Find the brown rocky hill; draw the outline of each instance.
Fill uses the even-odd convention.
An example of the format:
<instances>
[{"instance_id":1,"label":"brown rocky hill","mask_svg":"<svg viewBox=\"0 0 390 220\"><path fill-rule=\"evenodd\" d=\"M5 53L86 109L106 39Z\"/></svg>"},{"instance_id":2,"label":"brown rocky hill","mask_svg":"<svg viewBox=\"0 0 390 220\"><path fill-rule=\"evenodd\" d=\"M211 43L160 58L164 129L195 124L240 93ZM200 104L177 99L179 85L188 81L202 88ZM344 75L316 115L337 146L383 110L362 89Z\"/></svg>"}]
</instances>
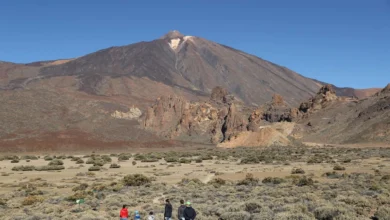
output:
<instances>
[{"instance_id":1,"label":"brown rocky hill","mask_svg":"<svg viewBox=\"0 0 390 220\"><path fill-rule=\"evenodd\" d=\"M300 110L304 112L304 116L298 120L299 126L296 127L295 135L302 137L303 141L326 143L341 143L345 144L354 143L390 143L390 85L370 97L363 99L337 97L335 90L331 89L317 93L317 97L300 105Z\"/></svg>"},{"instance_id":2,"label":"brown rocky hill","mask_svg":"<svg viewBox=\"0 0 390 220\"><path fill-rule=\"evenodd\" d=\"M330 84L333 88L334 89L337 96L356 97L360 99L366 98L371 96L380 91L382 89L380 88L375 88L361 89L357 89L349 87L338 87L334 85ZM322 82L314 79L314 81L318 82L321 85L328 85L328 83Z\"/></svg>"},{"instance_id":3,"label":"brown rocky hill","mask_svg":"<svg viewBox=\"0 0 390 220\"><path fill-rule=\"evenodd\" d=\"M309 117L299 106L301 102L315 95L322 85L316 81L302 76L286 68L234 49L199 37L185 36L174 30L156 40L137 43L125 46L108 48L74 59L43 61L26 64L0 62L0 150L49 149L91 147L147 145L151 142L165 145L172 140L188 143L224 143L235 140L248 145L280 143L287 144L287 139L280 139L282 130L275 131L273 127L261 132L262 126L269 126L273 123L302 121L308 123L304 117ZM303 129L301 133L309 138L317 134ZM263 140L264 135L277 137ZM244 132L245 136L237 136Z\"/></svg>"}]
</instances>

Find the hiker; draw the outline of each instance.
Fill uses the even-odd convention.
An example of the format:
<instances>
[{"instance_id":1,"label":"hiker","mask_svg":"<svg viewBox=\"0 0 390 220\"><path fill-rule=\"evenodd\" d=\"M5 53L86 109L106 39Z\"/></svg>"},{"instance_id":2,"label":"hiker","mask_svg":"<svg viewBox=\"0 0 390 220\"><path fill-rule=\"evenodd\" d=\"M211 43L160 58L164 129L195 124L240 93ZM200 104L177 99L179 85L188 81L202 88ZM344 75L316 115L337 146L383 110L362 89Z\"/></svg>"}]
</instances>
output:
<instances>
[{"instance_id":1,"label":"hiker","mask_svg":"<svg viewBox=\"0 0 390 220\"><path fill-rule=\"evenodd\" d=\"M120 220L128 220L128 211L125 204L124 206L123 204L123 206L120 212Z\"/></svg>"},{"instance_id":2,"label":"hiker","mask_svg":"<svg viewBox=\"0 0 390 220\"><path fill-rule=\"evenodd\" d=\"M196 212L191 206L191 205L190 201L187 201L186 206L186 208L184 210L184 219L187 220L194 220L196 217Z\"/></svg>"},{"instance_id":3,"label":"hiker","mask_svg":"<svg viewBox=\"0 0 390 220\"><path fill-rule=\"evenodd\" d=\"M134 220L140 220L141 219L140 215L138 211L135 211L135 215Z\"/></svg>"},{"instance_id":4,"label":"hiker","mask_svg":"<svg viewBox=\"0 0 390 220\"><path fill-rule=\"evenodd\" d=\"M166 199L165 209L164 214L164 220L173 220L171 219L172 217L172 211L173 209L171 204L169 200L170 199Z\"/></svg>"},{"instance_id":5,"label":"hiker","mask_svg":"<svg viewBox=\"0 0 390 220\"><path fill-rule=\"evenodd\" d=\"M155 220L155 219L153 211L150 211L149 213L148 220Z\"/></svg>"},{"instance_id":6,"label":"hiker","mask_svg":"<svg viewBox=\"0 0 390 220\"><path fill-rule=\"evenodd\" d=\"M184 204L184 200L182 198L180 201L180 205L178 209L178 220L184 220L184 211L186 207Z\"/></svg>"}]
</instances>

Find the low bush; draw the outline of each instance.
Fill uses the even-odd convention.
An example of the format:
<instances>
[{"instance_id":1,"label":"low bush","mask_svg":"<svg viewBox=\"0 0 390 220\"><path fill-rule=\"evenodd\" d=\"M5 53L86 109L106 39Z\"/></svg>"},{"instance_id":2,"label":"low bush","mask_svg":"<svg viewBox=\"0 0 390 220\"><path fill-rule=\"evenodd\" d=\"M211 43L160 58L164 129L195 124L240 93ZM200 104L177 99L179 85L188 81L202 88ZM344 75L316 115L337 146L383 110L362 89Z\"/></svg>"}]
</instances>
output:
<instances>
[{"instance_id":1,"label":"low bush","mask_svg":"<svg viewBox=\"0 0 390 220\"><path fill-rule=\"evenodd\" d=\"M208 154L206 155L202 155L200 158L200 159L205 160L213 160L213 159L212 155Z\"/></svg>"},{"instance_id":2,"label":"low bush","mask_svg":"<svg viewBox=\"0 0 390 220\"><path fill-rule=\"evenodd\" d=\"M93 194L92 192L78 191L77 190L74 194L67 197L66 198L67 201L75 202L76 200L81 199L85 199L89 195Z\"/></svg>"},{"instance_id":3,"label":"low bush","mask_svg":"<svg viewBox=\"0 0 390 220\"><path fill-rule=\"evenodd\" d=\"M346 163L350 163L352 160L348 158L345 159L341 162Z\"/></svg>"},{"instance_id":4,"label":"low bush","mask_svg":"<svg viewBox=\"0 0 390 220\"><path fill-rule=\"evenodd\" d=\"M48 165L50 166L63 165L64 164L62 160L57 159L53 159L55 160L50 161Z\"/></svg>"},{"instance_id":5,"label":"low bush","mask_svg":"<svg viewBox=\"0 0 390 220\"><path fill-rule=\"evenodd\" d=\"M130 158L130 156L125 154L122 154L118 156L118 160L121 161L129 160Z\"/></svg>"},{"instance_id":6,"label":"low bush","mask_svg":"<svg viewBox=\"0 0 390 220\"><path fill-rule=\"evenodd\" d=\"M72 191L76 192L77 191L84 191L88 188L88 184L84 183L81 184L72 188Z\"/></svg>"},{"instance_id":7,"label":"low bush","mask_svg":"<svg viewBox=\"0 0 390 220\"><path fill-rule=\"evenodd\" d=\"M15 159L11 160L11 163L19 163L19 160Z\"/></svg>"},{"instance_id":8,"label":"low bush","mask_svg":"<svg viewBox=\"0 0 390 220\"><path fill-rule=\"evenodd\" d=\"M245 179L242 180L237 183L237 185L247 185L254 186L258 184L259 180L260 179L255 178L252 173L248 173L248 175L247 173Z\"/></svg>"},{"instance_id":9,"label":"low bush","mask_svg":"<svg viewBox=\"0 0 390 220\"><path fill-rule=\"evenodd\" d=\"M216 187L219 187L226 184L226 180L219 178L215 178L213 179L207 183L214 186Z\"/></svg>"},{"instance_id":10,"label":"low bush","mask_svg":"<svg viewBox=\"0 0 390 220\"><path fill-rule=\"evenodd\" d=\"M35 170L35 166L16 166L12 168L12 171L33 171Z\"/></svg>"},{"instance_id":11,"label":"low bush","mask_svg":"<svg viewBox=\"0 0 390 220\"><path fill-rule=\"evenodd\" d=\"M295 184L298 186L310 186L314 184L314 182L312 178L309 178L305 176L303 176L299 178L297 183Z\"/></svg>"},{"instance_id":12,"label":"low bush","mask_svg":"<svg viewBox=\"0 0 390 220\"><path fill-rule=\"evenodd\" d=\"M196 178L191 178L193 179L188 178L184 178L177 184L181 186L192 185L196 185L200 186L205 184L200 180Z\"/></svg>"},{"instance_id":13,"label":"low bush","mask_svg":"<svg viewBox=\"0 0 390 220\"><path fill-rule=\"evenodd\" d=\"M376 212L375 211L374 217L375 217L379 220L381 220L390 219L390 207L388 206L381 206L381 208L380 206Z\"/></svg>"},{"instance_id":14,"label":"low bush","mask_svg":"<svg viewBox=\"0 0 390 220\"><path fill-rule=\"evenodd\" d=\"M257 164L261 162L261 161L257 156L253 155L250 156L242 158L240 164Z\"/></svg>"},{"instance_id":15,"label":"low bush","mask_svg":"<svg viewBox=\"0 0 390 220\"><path fill-rule=\"evenodd\" d=\"M165 161L169 163L179 162L180 159L177 157L167 157L163 159L165 160Z\"/></svg>"},{"instance_id":16,"label":"low bush","mask_svg":"<svg viewBox=\"0 0 390 220\"><path fill-rule=\"evenodd\" d=\"M198 158L194 161L197 163L202 163L203 162L202 158Z\"/></svg>"},{"instance_id":17,"label":"low bush","mask_svg":"<svg viewBox=\"0 0 390 220\"><path fill-rule=\"evenodd\" d=\"M381 177L380 181L386 181L390 180L390 175L385 175Z\"/></svg>"},{"instance_id":18,"label":"low bush","mask_svg":"<svg viewBox=\"0 0 390 220\"><path fill-rule=\"evenodd\" d=\"M191 163L191 160L186 158L181 158L179 161L180 163L189 164Z\"/></svg>"},{"instance_id":19,"label":"low bush","mask_svg":"<svg viewBox=\"0 0 390 220\"><path fill-rule=\"evenodd\" d=\"M340 171L346 170L346 168L340 165L335 165L333 169L333 170Z\"/></svg>"},{"instance_id":20,"label":"low bush","mask_svg":"<svg viewBox=\"0 0 390 220\"><path fill-rule=\"evenodd\" d=\"M280 184L285 182L286 181L282 178L276 177L267 177L263 179L262 182L262 183L267 184L276 184L274 185Z\"/></svg>"},{"instance_id":21,"label":"low bush","mask_svg":"<svg viewBox=\"0 0 390 220\"><path fill-rule=\"evenodd\" d=\"M22 156L21 159L22 160L38 160L38 157L37 156L29 155L24 155L26 156Z\"/></svg>"},{"instance_id":22,"label":"low bush","mask_svg":"<svg viewBox=\"0 0 390 220\"><path fill-rule=\"evenodd\" d=\"M115 164L112 164L111 163L110 168L120 168L120 165L113 163Z\"/></svg>"},{"instance_id":23,"label":"low bush","mask_svg":"<svg viewBox=\"0 0 390 220\"><path fill-rule=\"evenodd\" d=\"M39 196L30 196L26 197L22 202L22 205L25 206L27 206L35 204L35 203L39 203L43 202L43 198Z\"/></svg>"},{"instance_id":24,"label":"low bush","mask_svg":"<svg viewBox=\"0 0 390 220\"><path fill-rule=\"evenodd\" d=\"M101 169L101 167L99 166L94 166L96 165L93 166L88 168L88 171L100 171Z\"/></svg>"},{"instance_id":25,"label":"low bush","mask_svg":"<svg viewBox=\"0 0 390 220\"><path fill-rule=\"evenodd\" d=\"M83 164L84 162L84 160L80 158L79 157L76 161L76 164Z\"/></svg>"},{"instance_id":26,"label":"low bush","mask_svg":"<svg viewBox=\"0 0 390 220\"><path fill-rule=\"evenodd\" d=\"M146 156L142 154L138 154L138 153L134 155L134 160L141 161L146 159Z\"/></svg>"},{"instance_id":27,"label":"low bush","mask_svg":"<svg viewBox=\"0 0 390 220\"><path fill-rule=\"evenodd\" d=\"M1 155L0 160L19 160L19 157L15 155L4 155L6 156L2 156Z\"/></svg>"},{"instance_id":28,"label":"low bush","mask_svg":"<svg viewBox=\"0 0 390 220\"><path fill-rule=\"evenodd\" d=\"M38 171L47 171L58 170L62 170L66 168L62 165L50 165L48 166L44 166L36 167L35 170Z\"/></svg>"},{"instance_id":29,"label":"low bush","mask_svg":"<svg viewBox=\"0 0 390 220\"><path fill-rule=\"evenodd\" d=\"M112 160L110 156L106 155L102 155L101 158L105 163L109 163L113 161Z\"/></svg>"},{"instance_id":30,"label":"low bush","mask_svg":"<svg viewBox=\"0 0 390 220\"><path fill-rule=\"evenodd\" d=\"M293 168L291 172L291 174L305 174L305 171L301 168Z\"/></svg>"},{"instance_id":31,"label":"low bush","mask_svg":"<svg viewBox=\"0 0 390 220\"><path fill-rule=\"evenodd\" d=\"M138 163L136 161L132 161L132 165L134 166Z\"/></svg>"},{"instance_id":32,"label":"low bush","mask_svg":"<svg viewBox=\"0 0 390 220\"><path fill-rule=\"evenodd\" d=\"M157 162L160 160L157 158L144 158L146 159L142 159L141 162Z\"/></svg>"},{"instance_id":33,"label":"low bush","mask_svg":"<svg viewBox=\"0 0 390 220\"><path fill-rule=\"evenodd\" d=\"M123 180L124 185L129 186L141 186L146 185L151 183L151 179L146 176L142 174L131 174L124 177Z\"/></svg>"},{"instance_id":34,"label":"low bush","mask_svg":"<svg viewBox=\"0 0 390 220\"><path fill-rule=\"evenodd\" d=\"M44 160L46 161L50 161L53 160L53 157L49 156L44 156Z\"/></svg>"}]
</instances>

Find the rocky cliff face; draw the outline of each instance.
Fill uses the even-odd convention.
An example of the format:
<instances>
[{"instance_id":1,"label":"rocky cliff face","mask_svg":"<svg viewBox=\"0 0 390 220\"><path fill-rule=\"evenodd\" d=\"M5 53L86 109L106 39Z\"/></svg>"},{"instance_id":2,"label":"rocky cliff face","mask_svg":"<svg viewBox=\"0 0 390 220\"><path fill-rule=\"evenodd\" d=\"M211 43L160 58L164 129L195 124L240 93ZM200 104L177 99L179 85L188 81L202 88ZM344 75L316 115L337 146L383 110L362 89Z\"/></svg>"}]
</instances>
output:
<instances>
[{"instance_id":1,"label":"rocky cliff face","mask_svg":"<svg viewBox=\"0 0 390 220\"><path fill-rule=\"evenodd\" d=\"M316 112L326 108L339 99L330 85L324 85L315 96L306 102L302 103L299 108L291 107L279 94L274 94L271 101L264 104L257 108L246 108L238 101L233 98L226 90L221 87L217 87L213 89L209 101L205 102L190 102L178 97L165 97L159 98L155 104L148 110L144 118L143 124L145 129L153 131L166 138L181 139L191 138L200 141L205 141L211 143L227 143L220 146L233 146L240 143L253 145L268 143L288 143L286 136L290 134L292 130L291 126L287 126L290 131L285 134L287 132L282 131L284 126L279 126L276 130L272 128L275 123L282 122L293 122L298 123ZM266 134L276 135L265 139ZM268 129L266 133L263 131L264 127Z\"/></svg>"},{"instance_id":2,"label":"rocky cliff face","mask_svg":"<svg viewBox=\"0 0 390 220\"><path fill-rule=\"evenodd\" d=\"M335 91L331 85L326 85L322 87L321 87L318 93L313 97L306 102L304 102L300 105L299 110L304 113L311 113L324 108L330 103L334 101L338 100L338 96L337 96Z\"/></svg>"}]
</instances>

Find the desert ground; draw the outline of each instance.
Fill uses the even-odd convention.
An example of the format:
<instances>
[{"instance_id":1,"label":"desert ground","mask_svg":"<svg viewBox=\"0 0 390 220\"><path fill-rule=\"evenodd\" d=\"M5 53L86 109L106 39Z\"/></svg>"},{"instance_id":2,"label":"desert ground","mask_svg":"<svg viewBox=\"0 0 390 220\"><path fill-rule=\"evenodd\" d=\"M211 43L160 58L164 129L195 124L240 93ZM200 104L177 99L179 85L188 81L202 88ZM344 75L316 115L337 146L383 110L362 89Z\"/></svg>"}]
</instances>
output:
<instances>
[{"instance_id":1,"label":"desert ground","mask_svg":"<svg viewBox=\"0 0 390 220\"><path fill-rule=\"evenodd\" d=\"M163 219L164 200L168 198L172 201L175 218L180 199L190 200L197 212L199 220L222 219L226 220L245 219L249 220L272 219L292 220L299 219L319 219L323 220L340 219L390 219L390 148L347 148L328 146L314 147L305 145L297 147L241 148L221 149L212 147L174 150L166 149L158 151L151 150L131 151L110 153L106 152L61 153L18 155L0 155L0 219L118 219L119 211L123 204L127 204L131 214L139 210L145 220L149 211L154 211L157 219ZM84 199L85 203L78 205L76 199Z\"/></svg>"}]
</instances>

